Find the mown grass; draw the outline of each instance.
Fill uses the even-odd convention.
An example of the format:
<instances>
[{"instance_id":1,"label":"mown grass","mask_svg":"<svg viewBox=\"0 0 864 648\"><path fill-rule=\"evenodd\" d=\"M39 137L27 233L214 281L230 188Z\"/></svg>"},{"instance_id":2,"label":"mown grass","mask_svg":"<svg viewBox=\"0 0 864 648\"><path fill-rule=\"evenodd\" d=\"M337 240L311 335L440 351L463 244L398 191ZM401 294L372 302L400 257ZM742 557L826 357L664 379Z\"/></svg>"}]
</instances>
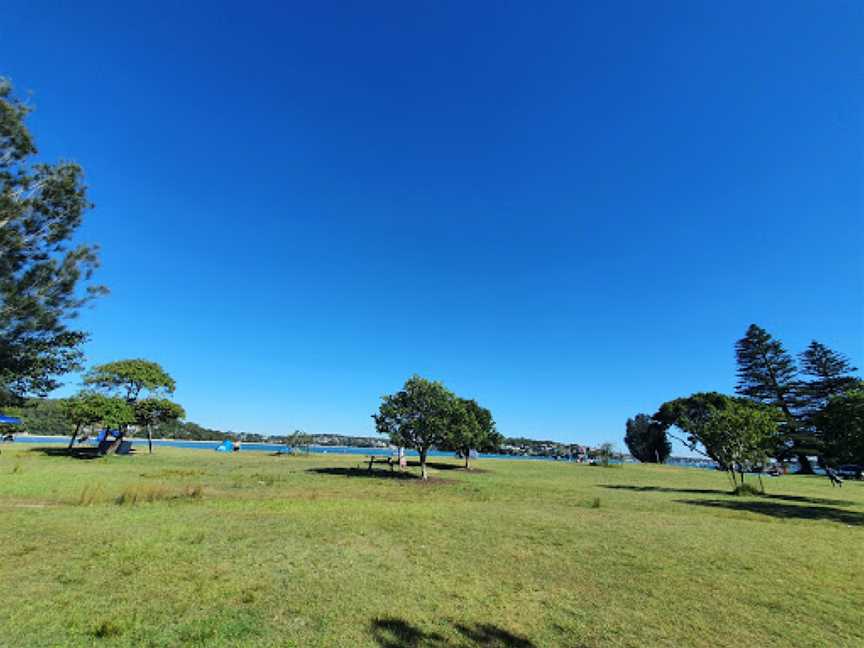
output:
<instances>
[{"instance_id":1,"label":"mown grass","mask_svg":"<svg viewBox=\"0 0 864 648\"><path fill-rule=\"evenodd\" d=\"M766 480L767 497L729 495L726 477L715 472L651 466L595 467L536 462L479 461L470 474L447 461L432 470L432 483L356 469L358 458L327 456L292 457L250 453L223 455L204 451L157 448L157 454L84 460L17 444L0 453L0 646L517 646L864 646L864 483L850 483L833 490L826 479L790 476Z\"/></svg>"}]
</instances>

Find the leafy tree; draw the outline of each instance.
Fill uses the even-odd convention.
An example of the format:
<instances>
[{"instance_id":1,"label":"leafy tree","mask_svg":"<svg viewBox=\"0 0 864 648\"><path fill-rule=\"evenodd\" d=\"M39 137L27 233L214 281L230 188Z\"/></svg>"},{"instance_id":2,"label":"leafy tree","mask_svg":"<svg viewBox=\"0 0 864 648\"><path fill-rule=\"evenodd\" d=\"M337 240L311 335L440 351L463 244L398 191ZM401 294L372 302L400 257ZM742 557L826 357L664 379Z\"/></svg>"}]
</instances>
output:
<instances>
[{"instance_id":1,"label":"leafy tree","mask_svg":"<svg viewBox=\"0 0 864 648\"><path fill-rule=\"evenodd\" d=\"M479 405L476 401L468 399L458 399L462 409L457 413L456 418L445 439L438 447L445 450L452 450L457 451L464 457L466 470L470 468L470 455L472 451L483 452L492 452L498 449L502 441L501 435L497 433L491 411Z\"/></svg>"},{"instance_id":2,"label":"leafy tree","mask_svg":"<svg viewBox=\"0 0 864 648\"><path fill-rule=\"evenodd\" d=\"M142 359L126 359L96 366L83 378L86 384L110 393L122 395L128 402L133 403L145 392L152 394L173 393L176 386L175 381L158 363Z\"/></svg>"},{"instance_id":3,"label":"leafy tree","mask_svg":"<svg viewBox=\"0 0 864 648\"><path fill-rule=\"evenodd\" d=\"M664 463L671 453L671 444L667 437L667 427L662 423L645 414L637 414L634 419L627 419L626 426L625 442L632 456L642 463Z\"/></svg>"},{"instance_id":4,"label":"leafy tree","mask_svg":"<svg viewBox=\"0 0 864 648\"><path fill-rule=\"evenodd\" d=\"M70 243L90 206L82 180L83 170L71 161L52 164L34 162L38 150L24 121L31 109L15 96L8 81L0 78L0 399L18 403L28 394L44 395L59 386L58 376L80 369L83 355L81 349L87 334L68 325L82 307L106 289L89 283L98 262L96 246Z\"/></svg>"},{"instance_id":5,"label":"leafy tree","mask_svg":"<svg viewBox=\"0 0 864 648\"><path fill-rule=\"evenodd\" d=\"M67 418L74 426L68 448L72 448L76 439L82 428L98 425L110 428L118 429L135 421L135 413L131 405L121 398L108 396L95 392L83 392L64 401L63 405Z\"/></svg>"},{"instance_id":6,"label":"leafy tree","mask_svg":"<svg viewBox=\"0 0 864 648\"><path fill-rule=\"evenodd\" d=\"M394 394L383 396L378 414L373 415L377 431L388 436L393 444L416 449L420 456L421 476L425 481L428 477L426 463L428 452L433 446L446 444L451 429L460 422L464 412L464 408L457 397L439 382L431 381L415 375L406 382L402 390Z\"/></svg>"},{"instance_id":7,"label":"leafy tree","mask_svg":"<svg viewBox=\"0 0 864 648\"><path fill-rule=\"evenodd\" d=\"M613 444L609 442L603 442L598 448L593 451L593 455L600 461L600 465L607 467L610 465L610 461L615 457L615 449Z\"/></svg>"},{"instance_id":8,"label":"leafy tree","mask_svg":"<svg viewBox=\"0 0 864 648\"><path fill-rule=\"evenodd\" d=\"M302 447L311 445L312 441L312 436L298 429L286 438L286 444L293 449L297 449Z\"/></svg>"},{"instance_id":9,"label":"leafy tree","mask_svg":"<svg viewBox=\"0 0 864 648\"><path fill-rule=\"evenodd\" d=\"M864 382L859 388L831 398L828 404L814 419L823 441L824 459L829 465L854 464L864 465Z\"/></svg>"},{"instance_id":10,"label":"leafy tree","mask_svg":"<svg viewBox=\"0 0 864 648\"><path fill-rule=\"evenodd\" d=\"M185 418L185 410L178 404L165 398L151 397L134 403L135 422L139 425L146 428L148 441L148 452L152 455L152 426L175 421Z\"/></svg>"},{"instance_id":11,"label":"leafy tree","mask_svg":"<svg viewBox=\"0 0 864 648\"><path fill-rule=\"evenodd\" d=\"M783 415L775 408L757 403L745 398L736 398L717 393L696 393L689 397L664 403L654 418L666 425L674 425L688 435L682 441L692 450L708 456L729 474L733 487L737 486L735 472L737 468L743 485L745 469L764 465L776 445L780 433L778 424Z\"/></svg>"},{"instance_id":12,"label":"leafy tree","mask_svg":"<svg viewBox=\"0 0 864 648\"><path fill-rule=\"evenodd\" d=\"M751 324L744 337L736 343L736 358L738 363L736 392L759 403L773 406L782 411L785 417L784 434L787 442L778 445L778 455L783 458L791 447L797 456L802 473L812 474L813 470L807 454L816 452L815 440L802 426L796 415L798 404L798 371L794 359L785 349L780 341L775 339L766 331L755 324Z\"/></svg>"},{"instance_id":13,"label":"leafy tree","mask_svg":"<svg viewBox=\"0 0 864 648\"><path fill-rule=\"evenodd\" d=\"M801 383L799 390L803 418L808 422L812 421L813 417L828 404L829 400L857 387L860 381L853 373L858 371L845 356L814 340L799 357L802 374L812 378Z\"/></svg>"}]
</instances>

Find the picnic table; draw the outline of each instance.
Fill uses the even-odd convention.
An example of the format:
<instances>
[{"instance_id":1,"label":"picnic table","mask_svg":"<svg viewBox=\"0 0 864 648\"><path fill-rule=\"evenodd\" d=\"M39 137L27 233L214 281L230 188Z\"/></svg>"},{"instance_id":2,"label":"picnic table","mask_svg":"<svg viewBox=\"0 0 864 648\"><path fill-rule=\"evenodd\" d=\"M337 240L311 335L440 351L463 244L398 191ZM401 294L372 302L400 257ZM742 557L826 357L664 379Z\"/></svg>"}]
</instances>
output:
<instances>
[{"instance_id":1,"label":"picnic table","mask_svg":"<svg viewBox=\"0 0 864 648\"><path fill-rule=\"evenodd\" d=\"M372 472L374 463L383 463L388 465L392 472L398 466L400 470L408 465L403 455L401 459L391 456L385 457L373 455L368 456L368 471Z\"/></svg>"}]
</instances>

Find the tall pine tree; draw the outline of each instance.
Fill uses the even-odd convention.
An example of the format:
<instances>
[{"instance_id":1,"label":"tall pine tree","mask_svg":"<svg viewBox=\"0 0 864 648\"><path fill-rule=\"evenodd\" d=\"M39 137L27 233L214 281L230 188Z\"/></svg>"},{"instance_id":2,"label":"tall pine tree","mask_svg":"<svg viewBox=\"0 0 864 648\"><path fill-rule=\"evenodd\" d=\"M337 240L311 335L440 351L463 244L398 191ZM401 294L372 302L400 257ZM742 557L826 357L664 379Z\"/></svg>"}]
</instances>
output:
<instances>
[{"instance_id":1,"label":"tall pine tree","mask_svg":"<svg viewBox=\"0 0 864 648\"><path fill-rule=\"evenodd\" d=\"M81 307L105 289L87 284L93 270L98 264L96 246L71 243L89 205L80 167L70 161L51 164L34 161L37 150L25 121L30 108L15 97L8 82L0 77L0 400L18 400L30 394L43 395L59 385L55 377L81 368L81 346L86 339L86 334L69 326Z\"/></svg>"},{"instance_id":2,"label":"tall pine tree","mask_svg":"<svg viewBox=\"0 0 864 648\"><path fill-rule=\"evenodd\" d=\"M794 358L785 349L780 341L775 339L766 331L755 324L751 324L744 337L737 341L735 347L738 366L736 392L758 402L774 406L782 411L787 421L785 430L789 445L797 456L802 472L812 474L813 470L807 455L812 449L812 440L800 425L797 417L798 399L798 371Z\"/></svg>"},{"instance_id":3,"label":"tall pine tree","mask_svg":"<svg viewBox=\"0 0 864 648\"><path fill-rule=\"evenodd\" d=\"M816 414L825 407L832 396L839 396L860 385L860 379L853 375L857 370L851 363L847 357L814 340L799 357L802 374L810 378L801 383L799 391L801 414L806 421L810 422Z\"/></svg>"}]
</instances>

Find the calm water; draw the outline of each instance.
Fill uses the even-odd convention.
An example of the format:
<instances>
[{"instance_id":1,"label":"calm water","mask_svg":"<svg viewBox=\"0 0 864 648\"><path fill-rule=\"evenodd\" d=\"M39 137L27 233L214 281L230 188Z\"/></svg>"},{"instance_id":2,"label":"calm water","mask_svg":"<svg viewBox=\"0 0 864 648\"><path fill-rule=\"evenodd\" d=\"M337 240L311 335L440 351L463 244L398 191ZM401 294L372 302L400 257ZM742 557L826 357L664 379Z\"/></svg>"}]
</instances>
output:
<instances>
[{"instance_id":1,"label":"calm water","mask_svg":"<svg viewBox=\"0 0 864 648\"><path fill-rule=\"evenodd\" d=\"M328 446L310 445L309 450L314 453L388 456L393 452L387 448L369 448L342 446ZM221 442L215 441L153 440L153 446L165 446L214 451ZM275 452L286 449L285 444L242 442L241 452ZM69 438L57 436L28 436L20 435L15 437L15 442L30 443L68 444ZM486 458L528 460L554 460L547 457L531 457L497 454L486 454L480 453L479 458ZM429 456L444 457L454 457L455 453L447 451L429 450ZM146 446L146 438L133 438L133 445ZM419 456L415 450L406 450L405 455L413 457ZM87 445L96 445L91 440Z\"/></svg>"}]
</instances>

